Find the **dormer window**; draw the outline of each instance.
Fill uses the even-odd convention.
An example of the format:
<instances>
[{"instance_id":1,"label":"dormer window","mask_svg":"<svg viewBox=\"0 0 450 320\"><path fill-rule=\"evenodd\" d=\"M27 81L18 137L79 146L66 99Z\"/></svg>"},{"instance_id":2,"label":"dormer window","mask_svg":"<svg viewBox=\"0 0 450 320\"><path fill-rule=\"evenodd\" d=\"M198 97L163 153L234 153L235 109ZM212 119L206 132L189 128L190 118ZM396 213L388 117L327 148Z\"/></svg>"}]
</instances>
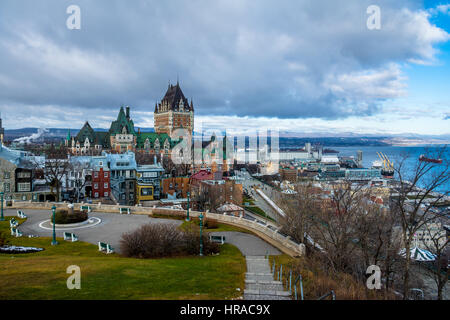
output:
<instances>
[{"instance_id":1,"label":"dormer window","mask_svg":"<svg viewBox=\"0 0 450 320\"><path fill-rule=\"evenodd\" d=\"M150 142L148 138L145 140L144 147L146 150L150 149Z\"/></svg>"}]
</instances>

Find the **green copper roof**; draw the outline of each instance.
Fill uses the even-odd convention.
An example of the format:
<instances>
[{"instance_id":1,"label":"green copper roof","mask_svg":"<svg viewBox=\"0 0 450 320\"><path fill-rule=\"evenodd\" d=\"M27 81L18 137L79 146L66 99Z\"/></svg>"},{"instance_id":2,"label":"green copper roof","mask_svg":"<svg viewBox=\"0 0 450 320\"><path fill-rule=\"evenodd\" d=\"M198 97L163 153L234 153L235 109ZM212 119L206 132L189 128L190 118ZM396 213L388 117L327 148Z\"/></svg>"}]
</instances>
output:
<instances>
[{"instance_id":1,"label":"green copper roof","mask_svg":"<svg viewBox=\"0 0 450 320\"><path fill-rule=\"evenodd\" d=\"M128 134L132 134L136 136L137 134L134 128L134 124L131 118L127 118L124 111L123 107L121 107L116 121L113 121L110 128L109 133L111 135L121 134L124 127L126 127L126 130Z\"/></svg>"},{"instance_id":2,"label":"green copper roof","mask_svg":"<svg viewBox=\"0 0 450 320\"><path fill-rule=\"evenodd\" d=\"M108 132L95 132L92 128L88 122L87 121L78 133L75 139L76 141L80 142L81 145L84 145L86 138L89 140L90 144L95 145L102 145L102 147L107 148L109 147L109 137ZM70 133L70 131L68 135L69 137Z\"/></svg>"},{"instance_id":3,"label":"green copper roof","mask_svg":"<svg viewBox=\"0 0 450 320\"><path fill-rule=\"evenodd\" d=\"M139 133L137 137L137 149L144 149L146 139L147 141L147 138L150 144L150 148L153 149L156 139L158 139L160 144L160 145L161 150L164 146L165 141L168 140L170 144L170 148L171 148L179 142L175 141L170 138L168 134L165 133L159 134L152 132L146 132L144 133Z\"/></svg>"}]
</instances>

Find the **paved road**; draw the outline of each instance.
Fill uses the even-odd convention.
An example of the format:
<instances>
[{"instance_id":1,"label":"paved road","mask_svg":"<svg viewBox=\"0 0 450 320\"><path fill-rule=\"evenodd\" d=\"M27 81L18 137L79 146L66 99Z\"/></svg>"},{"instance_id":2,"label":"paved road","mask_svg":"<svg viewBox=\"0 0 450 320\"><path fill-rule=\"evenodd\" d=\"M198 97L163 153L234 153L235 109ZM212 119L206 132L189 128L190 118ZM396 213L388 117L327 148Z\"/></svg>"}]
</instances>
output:
<instances>
[{"instance_id":1,"label":"paved road","mask_svg":"<svg viewBox=\"0 0 450 320\"><path fill-rule=\"evenodd\" d=\"M241 251L244 256L263 256L267 254L272 255L278 255L282 253L279 250L263 240L253 235L245 233L228 231L226 232L212 232L211 235L221 235L225 236L226 242L234 245Z\"/></svg>"},{"instance_id":2,"label":"paved road","mask_svg":"<svg viewBox=\"0 0 450 320\"><path fill-rule=\"evenodd\" d=\"M146 215L123 215L112 213L91 212L88 216L100 218L102 222L96 226L74 229L56 230L56 236L62 238L64 231L76 233L80 241L88 242L97 245L99 241L110 244L117 252L120 252L119 242L122 234L137 229L139 226L150 223L170 223L176 225L180 225L182 221L170 219L160 219L150 218ZM22 210L29 217L19 228L26 236L30 234L47 237L52 237L52 231L43 229L39 225L41 222L50 218L50 212L46 210ZM16 210L5 210L5 216L16 216Z\"/></svg>"},{"instance_id":3,"label":"paved road","mask_svg":"<svg viewBox=\"0 0 450 320\"><path fill-rule=\"evenodd\" d=\"M242 172L237 175L244 179L239 181L241 181L245 190L247 189L255 201L255 205L259 207L268 215L277 221L279 218L279 214L260 196L251 188L252 184L257 186L270 197L271 196L272 188L269 186L252 177L248 172Z\"/></svg>"},{"instance_id":4,"label":"paved road","mask_svg":"<svg viewBox=\"0 0 450 320\"><path fill-rule=\"evenodd\" d=\"M117 252L120 252L120 239L122 234L136 229L142 225L150 223L170 223L175 225L179 225L184 221L169 219L151 218L146 215L122 215L114 213L91 212L88 216L100 218L102 220L100 224L91 227L87 227L72 229L56 230L56 236L62 238L64 231L76 233L80 241L88 242L97 245L99 241L110 244ZM237 232L220 232L219 234L226 236L226 242L230 243L238 247L244 255L251 255L280 254L280 251L263 240L253 235ZM31 234L46 237L52 237L52 230L48 230L44 229L39 226L43 221L50 219L50 211L46 210L22 210L29 218L18 228L27 236ZM5 216L16 216L16 210L5 210Z\"/></svg>"}]
</instances>

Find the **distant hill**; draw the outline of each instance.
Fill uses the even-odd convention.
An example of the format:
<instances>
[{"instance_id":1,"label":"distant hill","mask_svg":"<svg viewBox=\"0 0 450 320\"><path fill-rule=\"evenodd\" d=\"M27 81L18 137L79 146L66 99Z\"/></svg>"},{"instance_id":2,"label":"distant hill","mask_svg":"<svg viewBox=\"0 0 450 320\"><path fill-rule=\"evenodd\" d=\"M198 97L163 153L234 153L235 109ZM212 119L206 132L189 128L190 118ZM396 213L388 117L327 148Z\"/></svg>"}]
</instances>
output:
<instances>
[{"instance_id":1,"label":"distant hill","mask_svg":"<svg viewBox=\"0 0 450 320\"><path fill-rule=\"evenodd\" d=\"M67 136L69 129L71 136L77 135L80 129L58 128L47 128L48 132L43 135L46 140L57 140L68 137ZM39 128L22 128L20 129L5 129L5 136L6 140L11 141L18 138L30 136L38 132ZM143 128L135 127L137 131L139 129L143 132L154 132L154 128ZM104 128L92 128L96 131L105 132L109 130Z\"/></svg>"},{"instance_id":2,"label":"distant hill","mask_svg":"<svg viewBox=\"0 0 450 320\"><path fill-rule=\"evenodd\" d=\"M379 146L402 145L433 144L448 144L450 141L450 135L432 136L424 136L411 134L399 135L387 135L383 136L371 135L362 135L346 133L341 136L332 136L332 134L324 134L317 136L312 135L308 137L306 134L290 133L285 132L280 135L279 145L280 149L289 149L303 147L307 141L314 145L319 145L329 147L364 146ZM32 140L38 143L42 141L53 142L66 138L69 128L48 128L40 138ZM37 134L40 128L22 128L20 129L5 129L5 137L8 142L12 140ZM140 129L141 132L154 132L154 128L145 128L135 127L136 131ZM74 136L78 134L79 129L70 129L71 136ZM104 128L94 128L94 130L105 132L109 130ZM249 142L247 136L246 141L247 146ZM267 143L270 145L270 138Z\"/></svg>"}]
</instances>

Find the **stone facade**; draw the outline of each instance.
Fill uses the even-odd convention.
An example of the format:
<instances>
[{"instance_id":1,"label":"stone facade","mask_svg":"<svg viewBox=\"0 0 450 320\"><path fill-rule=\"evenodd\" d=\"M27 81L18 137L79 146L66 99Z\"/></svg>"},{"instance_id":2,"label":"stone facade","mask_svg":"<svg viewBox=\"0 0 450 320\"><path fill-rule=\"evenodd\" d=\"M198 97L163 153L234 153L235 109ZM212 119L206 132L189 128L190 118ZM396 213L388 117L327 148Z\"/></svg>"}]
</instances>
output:
<instances>
[{"instance_id":1,"label":"stone facade","mask_svg":"<svg viewBox=\"0 0 450 320\"><path fill-rule=\"evenodd\" d=\"M0 178L1 176L0 182L1 180L0 187L0 192L5 192L3 193L7 194L15 192L15 171L17 167L16 165L7 160L0 157Z\"/></svg>"},{"instance_id":2,"label":"stone facade","mask_svg":"<svg viewBox=\"0 0 450 320\"><path fill-rule=\"evenodd\" d=\"M179 142L171 139L169 135L165 133L145 132L135 131L134 124L130 116L130 108L126 107L125 111L121 106L117 119L113 121L108 132L98 131L93 130L89 123L86 122L75 138L71 137L69 131L66 141L66 146L68 146L71 154L76 155L99 155L104 151L108 151L114 153L125 153L129 151L153 155L161 155L170 156L172 148Z\"/></svg>"},{"instance_id":3,"label":"stone facade","mask_svg":"<svg viewBox=\"0 0 450 320\"><path fill-rule=\"evenodd\" d=\"M180 87L178 81L175 86L170 84L164 97L159 104L155 104L154 119L154 127L156 133L164 133L171 136L174 131L179 128L187 129L192 136L192 134L194 127L194 109L192 100L189 104Z\"/></svg>"}]
</instances>

